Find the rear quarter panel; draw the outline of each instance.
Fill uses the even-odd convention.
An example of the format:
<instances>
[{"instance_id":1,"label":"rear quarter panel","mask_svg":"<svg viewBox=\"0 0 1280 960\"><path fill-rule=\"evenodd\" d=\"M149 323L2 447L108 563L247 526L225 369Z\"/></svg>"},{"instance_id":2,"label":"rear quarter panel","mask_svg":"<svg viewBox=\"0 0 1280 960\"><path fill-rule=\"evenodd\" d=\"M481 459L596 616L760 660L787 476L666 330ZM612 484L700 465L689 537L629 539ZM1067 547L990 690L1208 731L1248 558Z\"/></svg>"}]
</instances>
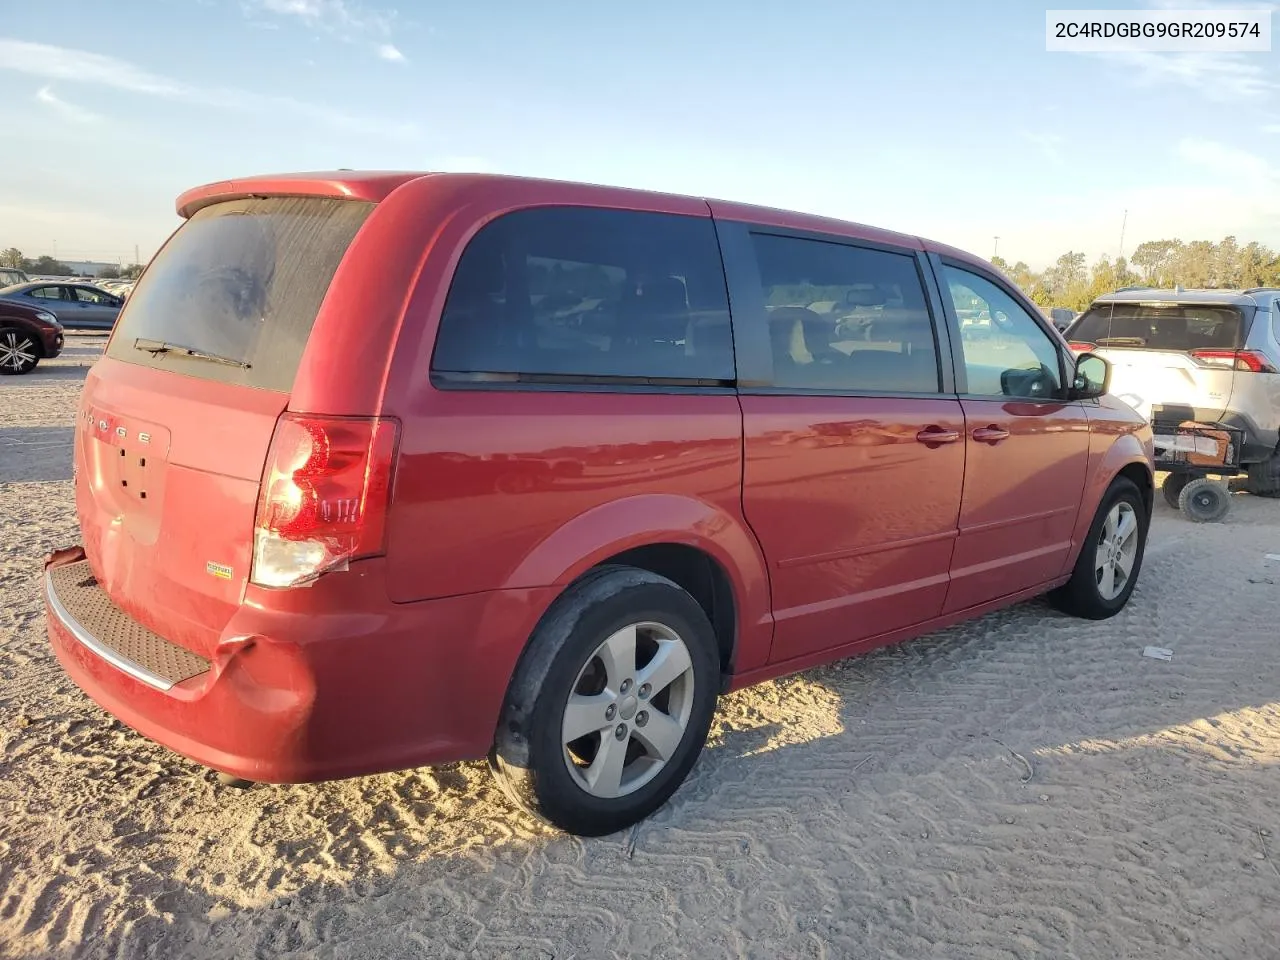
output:
<instances>
[{"instance_id":1,"label":"rear quarter panel","mask_svg":"<svg viewBox=\"0 0 1280 960\"><path fill-rule=\"evenodd\" d=\"M451 276L468 241L484 224L512 210L545 205L586 205L708 217L704 201L580 185L440 176L404 186L383 203L404 208L367 227L398 229L401 223L424 251L404 307L380 410L400 420L401 436L388 538L388 589L392 600L403 603L476 592L565 586L592 566L626 550L655 543L679 543L699 548L718 561L734 586L737 627L735 666L744 670L766 661L772 630L764 560L741 512L742 414L735 393L611 392L435 388L430 380L430 359Z\"/></svg>"},{"instance_id":2,"label":"rear quarter panel","mask_svg":"<svg viewBox=\"0 0 1280 960\"><path fill-rule=\"evenodd\" d=\"M1139 485L1150 509L1154 491L1152 432L1150 426L1126 403L1108 394L1094 404L1085 403L1084 407L1090 422L1090 448L1087 473L1073 537L1073 548L1061 572L1065 575L1072 570L1106 490L1123 470L1135 468L1145 479Z\"/></svg>"}]
</instances>

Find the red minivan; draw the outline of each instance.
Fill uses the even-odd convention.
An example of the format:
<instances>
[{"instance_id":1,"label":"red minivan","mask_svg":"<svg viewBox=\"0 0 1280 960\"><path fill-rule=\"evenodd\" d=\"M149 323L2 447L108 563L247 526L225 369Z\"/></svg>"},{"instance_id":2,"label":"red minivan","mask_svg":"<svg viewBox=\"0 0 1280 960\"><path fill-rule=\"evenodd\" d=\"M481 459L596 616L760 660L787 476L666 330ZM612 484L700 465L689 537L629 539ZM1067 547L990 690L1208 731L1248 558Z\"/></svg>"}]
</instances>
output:
<instances>
[{"instance_id":1,"label":"red minivan","mask_svg":"<svg viewBox=\"0 0 1280 960\"><path fill-rule=\"evenodd\" d=\"M1140 570L1153 493L1150 431L1130 408L1107 395L1107 361L1073 354L1033 305L984 261L936 243L841 221L694 198L499 176L344 172L239 179L193 189L177 201L183 223L142 276L83 392L75 438L76 501L83 543L48 558L45 583L50 641L66 670L100 705L139 732L200 763L245 780L303 783L485 756L512 801L554 825L581 834L609 833L648 815L675 791L699 755L720 693L923 633L1043 593L1082 617L1107 618L1125 606Z\"/></svg>"}]
</instances>

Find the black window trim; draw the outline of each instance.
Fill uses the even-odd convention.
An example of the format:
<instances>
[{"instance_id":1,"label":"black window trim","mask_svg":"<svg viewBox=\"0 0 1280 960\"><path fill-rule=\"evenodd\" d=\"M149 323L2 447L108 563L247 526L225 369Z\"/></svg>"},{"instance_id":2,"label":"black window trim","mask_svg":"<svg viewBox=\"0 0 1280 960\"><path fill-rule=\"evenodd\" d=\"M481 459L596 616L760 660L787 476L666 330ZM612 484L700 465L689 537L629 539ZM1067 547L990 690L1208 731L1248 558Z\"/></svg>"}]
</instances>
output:
<instances>
[{"instance_id":1,"label":"black window trim","mask_svg":"<svg viewBox=\"0 0 1280 960\"><path fill-rule=\"evenodd\" d=\"M919 249L844 235L782 227L742 220L716 220L729 286L731 319L738 366L738 394L772 396L928 399L950 398L955 396L951 334L945 323L940 323L942 303L930 282L930 272ZM939 388L934 391L857 390L779 386L774 384L773 357L766 324L760 322L760 315L765 309L762 284L751 238L753 234L818 242L908 256L913 262L933 331ZM754 322L743 318L755 315Z\"/></svg>"},{"instance_id":2,"label":"black window trim","mask_svg":"<svg viewBox=\"0 0 1280 960\"><path fill-rule=\"evenodd\" d=\"M1043 332L1057 353L1058 359L1060 388L1057 396L1040 400L1033 398L996 397L984 394L972 394L967 391L967 379L962 346L952 352L953 373L957 396L961 399L978 400L1015 400L1021 403L1055 405L1071 404L1069 371L1074 371L1074 359L1068 360L1066 354L1070 352L1063 344L1062 337L1053 330L1034 303L994 270L952 257L929 252L927 258L944 312L950 337L955 344L960 345L960 324L946 282L944 267L949 267L975 275L993 284L1022 308Z\"/></svg>"},{"instance_id":3,"label":"black window trim","mask_svg":"<svg viewBox=\"0 0 1280 960\"><path fill-rule=\"evenodd\" d=\"M522 205L485 219L467 234L449 271L450 288L461 261L471 244L481 232L498 220L513 213L551 209L584 209L626 213L656 214L711 223L726 294L731 335L730 350L735 376L729 380L697 379L674 377L642 377L599 374L538 374L501 371L454 371L436 368L434 364L448 291L442 303L427 354L428 378L432 388L444 391L464 391L572 393L686 394L737 395L737 356L738 347L722 246L717 235L716 220L709 215L675 213L593 203L551 203Z\"/></svg>"}]
</instances>

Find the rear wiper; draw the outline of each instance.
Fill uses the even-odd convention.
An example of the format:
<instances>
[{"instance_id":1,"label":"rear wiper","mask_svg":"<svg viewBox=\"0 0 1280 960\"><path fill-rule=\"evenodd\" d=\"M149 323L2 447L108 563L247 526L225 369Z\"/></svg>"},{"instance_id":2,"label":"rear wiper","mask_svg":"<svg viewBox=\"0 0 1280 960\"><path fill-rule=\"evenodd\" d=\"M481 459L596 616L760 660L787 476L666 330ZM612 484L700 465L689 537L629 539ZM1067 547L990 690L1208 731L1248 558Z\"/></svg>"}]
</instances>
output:
<instances>
[{"instance_id":1,"label":"rear wiper","mask_svg":"<svg viewBox=\"0 0 1280 960\"><path fill-rule=\"evenodd\" d=\"M1139 337L1106 337L1096 339L1094 342L1099 345L1121 345L1144 346L1147 339Z\"/></svg>"},{"instance_id":2,"label":"rear wiper","mask_svg":"<svg viewBox=\"0 0 1280 960\"><path fill-rule=\"evenodd\" d=\"M197 359L234 366L244 369L250 369L251 365L247 362L239 359L222 356L165 341L145 338L137 338L134 342L134 348L154 355L171 352Z\"/></svg>"}]
</instances>

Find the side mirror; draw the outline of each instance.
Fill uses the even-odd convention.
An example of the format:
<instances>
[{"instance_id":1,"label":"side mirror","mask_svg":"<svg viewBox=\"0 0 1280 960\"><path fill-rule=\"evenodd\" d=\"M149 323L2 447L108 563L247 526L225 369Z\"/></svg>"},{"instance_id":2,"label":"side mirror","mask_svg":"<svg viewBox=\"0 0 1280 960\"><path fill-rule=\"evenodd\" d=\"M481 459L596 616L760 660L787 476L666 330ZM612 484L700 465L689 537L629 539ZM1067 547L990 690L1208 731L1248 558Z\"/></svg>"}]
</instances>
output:
<instances>
[{"instance_id":1,"label":"side mirror","mask_svg":"<svg viewBox=\"0 0 1280 960\"><path fill-rule=\"evenodd\" d=\"M1109 392L1112 372L1111 364L1104 358L1096 354L1086 353L1077 357L1072 387L1072 399L1094 399L1102 396Z\"/></svg>"}]
</instances>

